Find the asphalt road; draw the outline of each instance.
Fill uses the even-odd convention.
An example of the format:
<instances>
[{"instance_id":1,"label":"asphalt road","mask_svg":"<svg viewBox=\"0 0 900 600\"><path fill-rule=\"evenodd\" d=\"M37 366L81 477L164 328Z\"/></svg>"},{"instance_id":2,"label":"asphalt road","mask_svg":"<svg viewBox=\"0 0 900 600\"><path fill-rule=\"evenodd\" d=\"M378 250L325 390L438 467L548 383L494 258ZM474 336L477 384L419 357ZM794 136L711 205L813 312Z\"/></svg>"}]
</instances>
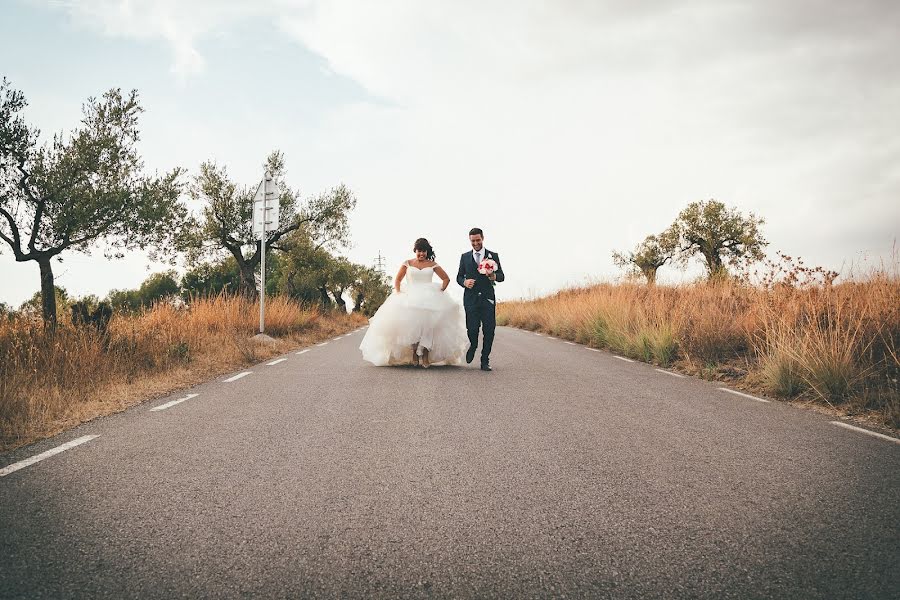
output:
<instances>
[{"instance_id":1,"label":"asphalt road","mask_svg":"<svg viewBox=\"0 0 900 600\"><path fill-rule=\"evenodd\" d=\"M98 437L0 478L0 598L354 597L899 598L900 589L900 444L838 427L825 415L726 393L715 383L673 376L646 365L522 331L499 328L490 374L473 367L373 368L359 358L361 331L274 364L249 367L250 374L226 383L227 375L173 396L147 403L0 457L0 469L87 435ZM151 411L190 394L198 394L163 410Z\"/></svg>"}]
</instances>

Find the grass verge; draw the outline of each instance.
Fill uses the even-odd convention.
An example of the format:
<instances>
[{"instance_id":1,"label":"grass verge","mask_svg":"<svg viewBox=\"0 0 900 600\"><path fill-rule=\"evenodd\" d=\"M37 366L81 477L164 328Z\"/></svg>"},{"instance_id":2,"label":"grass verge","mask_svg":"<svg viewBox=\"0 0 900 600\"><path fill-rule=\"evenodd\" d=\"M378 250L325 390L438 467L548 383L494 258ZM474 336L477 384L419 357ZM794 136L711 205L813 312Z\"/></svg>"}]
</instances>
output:
<instances>
[{"instance_id":1,"label":"grass verge","mask_svg":"<svg viewBox=\"0 0 900 600\"><path fill-rule=\"evenodd\" d=\"M894 272L876 271L861 279L837 285L802 286L776 285L761 288L737 281L701 282L679 286L649 286L631 283L601 284L564 290L540 299L500 303L497 323L553 335L709 379L721 380L749 391L824 407L843 415L856 415L896 431L900 426L900 277Z\"/></svg>"},{"instance_id":2,"label":"grass verge","mask_svg":"<svg viewBox=\"0 0 900 600\"><path fill-rule=\"evenodd\" d=\"M105 337L91 329L62 324L54 334L47 333L40 322L21 319L0 322L0 451L12 449L50 436L94 418L119 411L140 402L200 383L220 374L346 332L365 324L366 319L359 314L321 313L282 298L270 298L266 304L267 333L278 339L273 346L251 341L258 327L259 306L245 299L222 297L198 300L180 309L163 303L138 315L114 316Z\"/></svg>"}]
</instances>

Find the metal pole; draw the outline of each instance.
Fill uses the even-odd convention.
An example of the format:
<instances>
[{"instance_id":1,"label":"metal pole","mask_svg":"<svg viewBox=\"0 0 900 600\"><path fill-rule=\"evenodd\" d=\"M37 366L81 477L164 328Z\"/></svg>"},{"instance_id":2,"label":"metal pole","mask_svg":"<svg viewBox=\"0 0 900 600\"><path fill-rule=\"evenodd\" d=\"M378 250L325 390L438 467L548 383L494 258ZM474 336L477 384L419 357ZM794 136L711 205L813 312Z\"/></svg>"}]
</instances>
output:
<instances>
[{"instance_id":1,"label":"metal pole","mask_svg":"<svg viewBox=\"0 0 900 600\"><path fill-rule=\"evenodd\" d=\"M265 276L266 238L267 211L268 189L268 184L269 176L267 171L264 175L263 188L262 218L261 241L261 267L260 290L260 334L264 333Z\"/></svg>"}]
</instances>

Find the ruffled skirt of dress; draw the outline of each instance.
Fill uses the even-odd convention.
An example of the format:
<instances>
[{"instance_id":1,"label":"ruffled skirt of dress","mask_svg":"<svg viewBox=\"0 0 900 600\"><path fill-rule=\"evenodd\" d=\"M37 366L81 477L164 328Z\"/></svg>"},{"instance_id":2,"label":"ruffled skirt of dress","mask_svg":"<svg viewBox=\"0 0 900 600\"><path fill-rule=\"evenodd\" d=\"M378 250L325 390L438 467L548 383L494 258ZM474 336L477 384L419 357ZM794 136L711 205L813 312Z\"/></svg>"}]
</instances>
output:
<instances>
[{"instance_id":1,"label":"ruffled skirt of dress","mask_svg":"<svg viewBox=\"0 0 900 600\"><path fill-rule=\"evenodd\" d=\"M437 283L409 285L404 292L391 294L370 320L369 326L359 347L364 359L376 366L411 363L413 359L412 345L417 343L429 350L429 363L459 364L469 344L465 326L465 316L462 307L447 294L441 291Z\"/></svg>"}]
</instances>

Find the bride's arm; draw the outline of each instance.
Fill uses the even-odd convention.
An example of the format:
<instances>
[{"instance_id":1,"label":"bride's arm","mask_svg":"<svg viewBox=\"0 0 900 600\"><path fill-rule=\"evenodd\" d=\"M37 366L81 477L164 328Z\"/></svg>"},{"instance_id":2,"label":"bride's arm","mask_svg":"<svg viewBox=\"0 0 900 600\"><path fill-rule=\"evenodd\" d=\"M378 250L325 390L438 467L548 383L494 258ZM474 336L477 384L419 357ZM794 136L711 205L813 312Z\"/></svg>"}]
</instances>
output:
<instances>
[{"instance_id":1,"label":"bride's arm","mask_svg":"<svg viewBox=\"0 0 900 600\"><path fill-rule=\"evenodd\" d=\"M442 284L441 291L445 291L449 284L450 280L448 275L441 266L435 265L434 272L442 279Z\"/></svg>"},{"instance_id":2,"label":"bride's arm","mask_svg":"<svg viewBox=\"0 0 900 600\"><path fill-rule=\"evenodd\" d=\"M401 282L405 275L407 270L407 264L404 262L401 266L395 278L394 283L394 288L397 293L400 293L400 286Z\"/></svg>"}]
</instances>

